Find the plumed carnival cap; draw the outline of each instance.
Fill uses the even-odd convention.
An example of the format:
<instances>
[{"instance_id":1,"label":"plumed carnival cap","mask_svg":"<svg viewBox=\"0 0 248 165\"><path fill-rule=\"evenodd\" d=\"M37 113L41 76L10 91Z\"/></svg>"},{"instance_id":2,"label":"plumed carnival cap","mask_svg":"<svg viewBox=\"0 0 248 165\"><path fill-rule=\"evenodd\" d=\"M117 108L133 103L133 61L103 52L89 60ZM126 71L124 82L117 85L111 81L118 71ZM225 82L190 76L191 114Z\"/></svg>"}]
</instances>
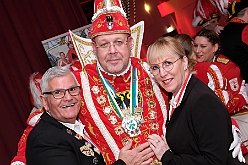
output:
<instances>
[{"instance_id":1,"label":"plumed carnival cap","mask_svg":"<svg viewBox=\"0 0 248 165\"><path fill-rule=\"evenodd\" d=\"M124 33L131 34L131 31L128 22L126 18L126 14L122 8L120 0L95 0L94 13L93 17L92 18L92 25L90 33L89 31L89 36L91 39L97 36L101 35L119 33Z\"/></svg>"},{"instance_id":2,"label":"plumed carnival cap","mask_svg":"<svg viewBox=\"0 0 248 165\"><path fill-rule=\"evenodd\" d=\"M228 11L228 19L226 21L228 22L229 21L234 17L236 17L239 12L244 9L248 7L248 0L234 0L232 4L229 6Z\"/></svg>"},{"instance_id":3,"label":"plumed carnival cap","mask_svg":"<svg viewBox=\"0 0 248 165\"><path fill-rule=\"evenodd\" d=\"M210 20L204 20L200 19L197 24L197 26L201 26L206 27L209 23L209 21L213 19L218 18L218 21L221 17L219 13L215 13L211 15L209 19Z\"/></svg>"},{"instance_id":4,"label":"plumed carnival cap","mask_svg":"<svg viewBox=\"0 0 248 165\"><path fill-rule=\"evenodd\" d=\"M192 23L193 27L200 26L206 27L209 23L209 21L213 19L218 18L218 21L221 17L220 14L219 14L215 5L215 3L211 3L210 1L206 0L198 0L196 6L194 10L194 17Z\"/></svg>"}]
</instances>

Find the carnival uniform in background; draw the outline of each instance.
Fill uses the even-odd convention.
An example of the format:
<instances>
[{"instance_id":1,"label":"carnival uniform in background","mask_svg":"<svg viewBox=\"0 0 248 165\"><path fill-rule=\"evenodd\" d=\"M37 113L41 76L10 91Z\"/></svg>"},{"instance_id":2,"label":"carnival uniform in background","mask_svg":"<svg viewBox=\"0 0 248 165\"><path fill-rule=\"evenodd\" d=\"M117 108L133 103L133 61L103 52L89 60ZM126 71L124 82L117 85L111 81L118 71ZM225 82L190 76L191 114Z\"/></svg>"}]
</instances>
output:
<instances>
[{"instance_id":1,"label":"carnival uniform in background","mask_svg":"<svg viewBox=\"0 0 248 165\"><path fill-rule=\"evenodd\" d=\"M202 29L214 30L219 35L224 28L223 26L219 26L219 21L221 17L222 16L218 13L217 6L218 6L216 1L204 0L198 0L197 2L193 13L194 13L192 22L192 26L196 27L198 26L204 28Z\"/></svg>"},{"instance_id":2,"label":"carnival uniform in background","mask_svg":"<svg viewBox=\"0 0 248 165\"><path fill-rule=\"evenodd\" d=\"M228 110L231 115L239 112L243 110L247 110L248 97L246 92L243 92L241 89L243 79L240 75L240 71L238 66L226 57L218 52L220 52L221 45L219 36L211 30L203 29L196 34L194 41L194 52L196 56L197 63L196 68L196 76L198 77L214 91L226 106Z\"/></svg>"},{"instance_id":3,"label":"carnival uniform in background","mask_svg":"<svg viewBox=\"0 0 248 165\"><path fill-rule=\"evenodd\" d=\"M222 49L221 53L228 57L229 58L240 67L241 75L244 80L248 83L248 0L243 0L237 1L235 0L228 9L229 18L228 21L230 21L225 27L220 36L220 37L222 44Z\"/></svg>"},{"instance_id":4,"label":"carnival uniform in background","mask_svg":"<svg viewBox=\"0 0 248 165\"><path fill-rule=\"evenodd\" d=\"M236 114L235 113L247 111L247 107L248 98L246 94L241 91L240 90L242 83L243 80L240 75L240 71L239 67L226 57L220 54L213 62L209 63L203 62L199 62L196 64L196 68L195 68L197 72L196 77L200 79L212 89L222 101L226 106L230 114L231 115Z\"/></svg>"},{"instance_id":5,"label":"carnival uniform in background","mask_svg":"<svg viewBox=\"0 0 248 165\"><path fill-rule=\"evenodd\" d=\"M31 74L29 78L29 86L28 86L30 97L30 101L33 107L32 111L31 111L29 116L26 122L27 126L27 127L24 131L18 143L18 148L17 155L12 159L11 164L12 165L25 165L26 163L26 159L25 155L26 151L26 146L27 136L28 136L30 132L37 123L39 121L40 117L43 113L45 111L43 107L42 103L40 99L41 92L40 83L42 76L42 74L37 72L32 74Z\"/></svg>"}]
</instances>

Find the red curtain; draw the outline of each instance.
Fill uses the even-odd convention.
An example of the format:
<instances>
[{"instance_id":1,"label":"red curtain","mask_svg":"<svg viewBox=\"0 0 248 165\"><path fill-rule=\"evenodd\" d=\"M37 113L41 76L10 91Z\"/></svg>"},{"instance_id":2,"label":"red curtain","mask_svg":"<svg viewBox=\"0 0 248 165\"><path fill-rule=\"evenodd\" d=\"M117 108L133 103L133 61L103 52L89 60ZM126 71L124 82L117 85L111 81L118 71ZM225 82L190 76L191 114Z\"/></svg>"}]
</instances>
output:
<instances>
[{"instance_id":1,"label":"red curtain","mask_svg":"<svg viewBox=\"0 0 248 165\"><path fill-rule=\"evenodd\" d=\"M19 1L13 0L0 0L0 58L0 92L1 96L0 103L0 151L1 155L0 164L5 165L9 164L12 159L16 154L18 142L26 126L26 120L32 108L29 99L28 86L29 76L34 72L38 72L43 73L51 66L41 43L41 41L66 32L70 29L72 30L88 24L88 23L79 3L79 0L23 0Z\"/></svg>"}]
</instances>

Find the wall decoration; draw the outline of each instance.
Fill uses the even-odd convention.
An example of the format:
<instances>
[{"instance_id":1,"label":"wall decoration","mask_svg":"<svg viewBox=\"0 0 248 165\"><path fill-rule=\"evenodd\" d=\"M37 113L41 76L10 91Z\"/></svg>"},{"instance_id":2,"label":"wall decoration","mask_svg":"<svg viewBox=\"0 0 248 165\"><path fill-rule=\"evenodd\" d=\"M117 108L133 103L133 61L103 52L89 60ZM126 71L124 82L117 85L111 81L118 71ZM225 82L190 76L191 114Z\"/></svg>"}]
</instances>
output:
<instances>
[{"instance_id":1,"label":"wall decoration","mask_svg":"<svg viewBox=\"0 0 248 165\"><path fill-rule=\"evenodd\" d=\"M71 52L70 49L74 49L69 37L69 32L67 32L56 36L42 41L42 44L46 52L48 58L51 64L51 66L61 65L63 66L69 64L71 64L76 57L76 53L75 55L72 50ZM89 38L88 35L89 30L90 32L91 24L84 26L74 30L72 30L73 33L83 38Z\"/></svg>"}]
</instances>

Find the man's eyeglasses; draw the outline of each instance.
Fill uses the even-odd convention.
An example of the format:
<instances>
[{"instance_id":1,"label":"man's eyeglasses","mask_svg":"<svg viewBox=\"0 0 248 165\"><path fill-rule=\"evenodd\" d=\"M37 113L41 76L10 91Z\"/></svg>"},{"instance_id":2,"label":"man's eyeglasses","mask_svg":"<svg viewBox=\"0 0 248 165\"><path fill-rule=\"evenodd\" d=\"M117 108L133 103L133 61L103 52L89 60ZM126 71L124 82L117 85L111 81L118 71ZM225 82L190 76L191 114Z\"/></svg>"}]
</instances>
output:
<instances>
[{"instance_id":1,"label":"man's eyeglasses","mask_svg":"<svg viewBox=\"0 0 248 165\"><path fill-rule=\"evenodd\" d=\"M173 62L166 61L162 62L162 67L166 72L167 70L167 72L172 70L174 66L174 63L178 61L178 60L182 58L183 57L180 57ZM150 66L150 72L155 76L157 76L159 74L160 70L161 67L159 66L160 62L159 64Z\"/></svg>"},{"instance_id":2,"label":"man's eyeglasses","mask_svg":"<svg viewBox=\"0 0 248 165\"><path fill-rule=\"evenodd\" d=\"M118 40L114 41L112 44L109 42L104 43L100 45L98 45L95 47L105 51L109 50L111 46L113 46L117 49L122 48L122 46L127 44L128 37L126 41Z\"/></svg>"},{"instance_id":3,"label":"man's eyeglasses","mask_svg":"<svg viewBox=\"0 0 248 165\"><path fill-rule=\"evenodd\" d=\"M66 91L68 91L68 92L71 96L75 96L79 95L80 91L81 86L80 88L80 86L76 86L68 89L61 89L53 91L47 92L43 92L43 94L49 94L54 95L52 96L56 99L62 99L65 95Z\"/></svg>"}]
</instances>

